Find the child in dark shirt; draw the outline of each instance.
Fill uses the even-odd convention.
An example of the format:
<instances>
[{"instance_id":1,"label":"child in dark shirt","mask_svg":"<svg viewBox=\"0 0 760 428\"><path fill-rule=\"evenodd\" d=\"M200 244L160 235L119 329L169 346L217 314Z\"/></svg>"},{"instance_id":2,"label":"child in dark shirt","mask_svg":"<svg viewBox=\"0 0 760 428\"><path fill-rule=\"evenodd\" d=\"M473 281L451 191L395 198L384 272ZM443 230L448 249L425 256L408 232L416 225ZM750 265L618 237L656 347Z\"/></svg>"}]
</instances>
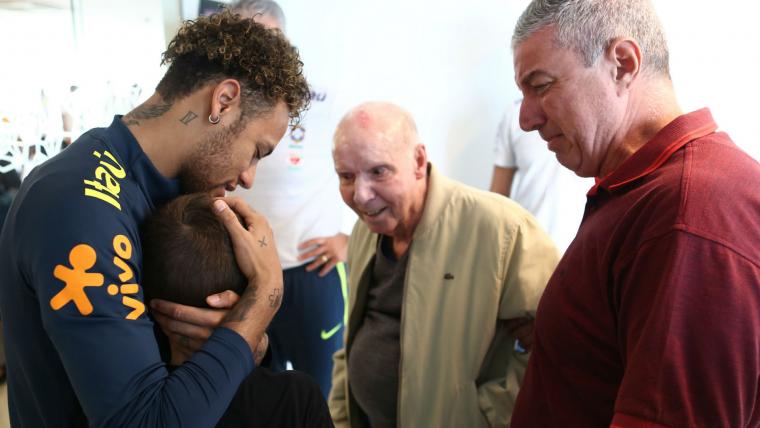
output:
<instances>
[{"instance_id":1,"label":"child in dark shirt","mask_svg":"<svg viewBox=\"0 0 760 428\"><path fill-rule=\"evenodd\" d=\"M158 298L192 306L207 307L205 297L230 289L240 295L247 285L246 279L238 267L229 236L222 222L212 211L213 198L206 194L191 194L178 197L157 211L145 221L141 230L143 249L143 273L142 284L147 300ZM318 385L307 375L294 371L275 373L258 366L241 384L234 398L217 427L261 426L292 427L333 427L327 407ZM170 365L177 366L183 363L187 358L174 343L170 342ZM267 347L266 335L256 350L256 364L260 364Z\"/></svg>"}]
</instances>

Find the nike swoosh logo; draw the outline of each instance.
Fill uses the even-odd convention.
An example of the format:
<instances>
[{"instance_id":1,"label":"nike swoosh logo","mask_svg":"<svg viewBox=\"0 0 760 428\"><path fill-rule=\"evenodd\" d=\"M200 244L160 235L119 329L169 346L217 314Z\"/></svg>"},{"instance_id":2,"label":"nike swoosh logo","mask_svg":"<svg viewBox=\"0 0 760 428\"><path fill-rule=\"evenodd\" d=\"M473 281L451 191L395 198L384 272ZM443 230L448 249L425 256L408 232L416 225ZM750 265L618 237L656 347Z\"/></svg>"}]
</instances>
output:
<instances>
[{"instance_id":1,"label":"nike swoosh logo","mask_svg":"<svg viewBox=\"0 0 760 428\"><path fill-rule=\"evenodd\" d=\"M329 331L322 330L321 333L321 339L323 340L327 340L329 339L336 334L341 327L343 323L339 323Z\"/></svg>"}]
</instances>

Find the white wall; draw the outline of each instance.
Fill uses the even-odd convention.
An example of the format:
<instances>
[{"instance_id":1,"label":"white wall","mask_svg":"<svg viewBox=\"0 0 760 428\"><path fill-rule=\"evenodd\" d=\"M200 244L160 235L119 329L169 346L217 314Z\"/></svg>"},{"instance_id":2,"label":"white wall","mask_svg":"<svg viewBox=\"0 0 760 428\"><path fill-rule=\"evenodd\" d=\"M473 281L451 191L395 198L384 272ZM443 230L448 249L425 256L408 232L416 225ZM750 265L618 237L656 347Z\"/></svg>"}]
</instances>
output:
<instances>
[{"instance_id":1,"label":"white wall","mask_svg":"<svg viewBox=\"0 0 760 428\"><path fill-rule=\"evenodd\" d=\"M671 56L671 72L679 100L683 109L689 111L706 106L710 108L721 130L727 131L736 143L755 158L760 160L760 140L757 136L760 122L760 108L756 107L760 99L760 86L757 82L760 75L760 33L758 29L756 9L750 6L753 2L738 0L659 0L655 2L668 38Z\"/></svg>"},{"instance_id":2,"label":"white wall","mask_svg":"<svg viewBox=\"0 0 760 428\"><path fill-rule=\"evenodd\" d=\"M150 91L163 73L159 66L162 53L164 49L163 17L161 3L154 0L131 0L127 2L118 2L102 0L79 0L81 6L81 36L78 43L78 75L88 79L103 79L132 82L148 82Z\"/></svg>"},{"instance_id":3,"label":"white wall","mask_svg":"<svg viewBox=\"0 0 760 428\"><path fill-rule=\"evenodd\" d=\"M70 65L74 44L71 14L67 9L40 8L32 10L0 10L0 65L0 114L6 119L13 114L27 114L40 109L41 89L52 86L63 86L70 75Z\"/></svg>"},{"instance_id":4,"label":"white wall","mask_svg":"<svg viewBox=\"0 0 760 428\"><path fill-rule=\"evenodd\" d=\"M139 98L144 99L153 92L153 88L164 72L160 66L161 54L165 48L161 3L151 0L131 0L127 3L102 0L75 0L73 10L35 7L22 10L0 9L0 56L2 63L0 70L0 112L14 117L43 109L71 110L71 103L87 109L88 127L109 125L112 115L134 104L122 102L131 95L131 88L135 83L144 89ZM74 95L68 90L72 84L80 88ZM40 91L46 92L40 107ZM60 128L60 112L56 124Z\"/></svg>"},{"instance_id":5,"label":"white wall","mask_svg":"<svg viewBox=\"0 0 760 428\"><path fill-rule=\"evenodd\" d=\"M337 90L336 110L338 116L355 104L369 99L385 99L401 104L413 113L432 160L448 175L481 188L488 187L492 163L492 142L498 121L508 100L520 97L514 82L509 42L515 21L529 1L523 0L430 1L426 0L329 0L318 2L306 0L280 0L288 20L288 36L300 48L310 79ZM760 99L756 76L760 68L760 35L750 30L755 25L753 14L740 11L748 4L740 0L656 0L671 45L672 73L680 99L686 111L709 105L722 129L728 130L739 145L759 159L760 151L753 138L756 123L754 101Z\"/></svg>"},{"instance_id":6,"label":"white wall","mask_svg":"<svg viewBox=\"0 0 760 428\"><path fill-rule=\"evenodd\" d=\"M509 42L514 23L529 0L322 0L279 0L288 18L288 35L301 51L309 78L318 86L326 86L336 93L335 121L349 108L365 100L384 99L398 103L414 113L431 159L448 175L479 187L487 187L491 171L492 143L497 123L507 102L520 96L515 86ZM177 19L163 16L168 11L178 12L177 0L114 2L106 0L78 0L82 8L78 50L73 50L67 17L53 10L25 20L20 12L0 10L0 37L9 42L0 47L4 65L0 69L0 107L38 100L13 96L15 90L37 83L84 81L138 81L150 91L162 74L159 57L165 46L163 22ZM747 2L740 0L655 0L671 46L672 73L680 101L686 111L709 105L722 129L755 158L760 158L760 144L755 143L756 103L760 98L760 88L756 82L760 66L760 39L754 14L747 10ZM197 0L181 0L186 13L197 7Z\"/></svg>"},{"instance_id":7,"label":"white wall","mask_svg":"<svg viewBox=\"0 0 760 428\"><path fill-rule=\"evenodd\" d=\"M104 0L76 0L74 13L67 9L33 8L22 10L0 9L0 37L3 41L0 47L2 85L48 87L56 85L68 85L79 82L102 81L149 82L152 87L161 76L160 56L164 49L163 16L160 3L153 0L131 0L127 2L116 2Z\"/></svg>"},{"instance_id":8,"label":"white wall","mask_svg":"<svg viewBox=\"0 0 760 428\"><path fill-rule=\"evenodd\" d=\"M513 81L509 39L518 11L527 1L480 0L473 2L443 0L439 1L387 0L382 2L365 0L332 0L321 2L301 0L280 0L287 18L288 35L301 51L309 79L319 85L326 85L336 92L336 116L340 116L351 107L365 100L382 99L398 103L413 113L432 161L449 175L480 187L486 187L490 179L493 138L498 121L509 99L519 96Z\"/></svg>"}]
</instances>

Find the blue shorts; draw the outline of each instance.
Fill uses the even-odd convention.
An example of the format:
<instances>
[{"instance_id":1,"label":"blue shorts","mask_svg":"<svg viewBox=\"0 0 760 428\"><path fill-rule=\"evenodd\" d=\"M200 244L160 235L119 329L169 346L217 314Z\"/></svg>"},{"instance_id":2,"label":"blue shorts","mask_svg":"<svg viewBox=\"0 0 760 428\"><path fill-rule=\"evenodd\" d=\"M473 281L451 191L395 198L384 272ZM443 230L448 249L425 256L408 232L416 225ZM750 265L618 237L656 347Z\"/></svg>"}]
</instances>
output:
<instances>
[{"instance_id":1,"label":"blue shorts","mask_svg":"<svg viewBox=\"0 0 760 428\"><path fill-rule=\"evenodd\" d=\"M284 270L284 293L282 305L273 320L268 330L272 355L271 368L276 371L285 370L287 361L291 363L293 368L311 375L319 385L325 397L329 394L332 374L332 355L343 346L343 337L346 319L347 277L344 263L340 263L324 277L318 277L319 269L309 272L304 269L308 264Z\"/></svg>"}]
</instances>

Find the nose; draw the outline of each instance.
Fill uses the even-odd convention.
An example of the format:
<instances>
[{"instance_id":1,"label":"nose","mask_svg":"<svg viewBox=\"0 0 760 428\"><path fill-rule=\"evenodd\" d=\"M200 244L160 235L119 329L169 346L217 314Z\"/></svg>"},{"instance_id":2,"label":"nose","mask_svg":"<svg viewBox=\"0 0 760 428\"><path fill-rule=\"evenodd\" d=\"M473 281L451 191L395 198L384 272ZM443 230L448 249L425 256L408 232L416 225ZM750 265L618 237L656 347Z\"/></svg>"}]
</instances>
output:
<instances>
[{"instance_id":1,"label":"nose","mask_svg":"<svg viewBox=\"0 0 760 428\"><path fill-rule=\"evenodd\" d=\"M545 115L539 101L533 97L528 97L526 96L521 103L519 115L519 121L521 129L527 132L540 129L546 121Z\"/></svg>"},{"instance_id":2,"label":"nose","mask_svg":"<svg viewBox=\"0 0 760 428\"><path fill-rule=\"evenodd\" d=\"M360 177L356 177L354 184L354 193L353 198L354 202L360 206L364 206L373 199L374 199L375 195L371 182Z\"/></svg>"},{"instance_id":3,"label":"nose","mask_svg":"<svg viewBox=\"0 0 760 428\"><path fill-rule=\"evenodd\" d=\"M254 181L256 169L256 164L252 164L249 168L245 170L239 175L238 179L239 185L249 190L252 186Z\"/></svg>"}]
</instances>

